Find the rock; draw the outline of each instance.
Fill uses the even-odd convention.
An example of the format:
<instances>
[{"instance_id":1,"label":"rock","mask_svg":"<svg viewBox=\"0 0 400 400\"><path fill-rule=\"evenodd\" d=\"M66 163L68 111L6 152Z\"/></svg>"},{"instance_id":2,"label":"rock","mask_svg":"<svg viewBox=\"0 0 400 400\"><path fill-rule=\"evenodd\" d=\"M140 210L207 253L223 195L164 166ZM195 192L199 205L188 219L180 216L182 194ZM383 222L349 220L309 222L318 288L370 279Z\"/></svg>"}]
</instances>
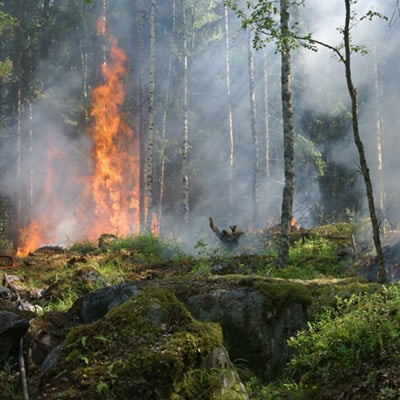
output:
<instances>
[{"instance_id":1,"label":"rock","mask_svg":"<svg viewBox=\"0 0 400 400\"><path fill-rule=\"evenodd\" d=\"M26 344L29 349L30 357L31 360L35 365L40 366L56 346L60 345L65 339L67 332L73 327L81 323L81 319L76 316L73 312L48 311L42 316L34 318L31 322L30 327L26 336Z\"/></svg>"},{"instance_id":2,"label":"rock","mask_svg":"<svg viewBox=\"0 0 400 400\"><path fill-rule=\"evenodd\" d=\"M191 400L199 398L216 399L249 399L222 343L222 332L217 324L196 321L187 310L170 291L159 288L142 290L91 324L78 326L69 332L61 352L55 351L54 363L49 361L52 366L43 372L40 399L54 400L64 393L64 399L110 399L161 400L175 398Z\"/></svg>"},{"instance_id":3,"label":"rock","mask_svg":"<svg viewBox=\"0 0 400 400\"><path fill-rule=\"evenodd\" d=\"M84 296L82 303L82 309L81 311L82 319L85 324L93 322L100 318L113 308L122 304L132 296L138 293L139 289L135 284L129 283L123 283L116 285L107 287L91 292Z\"/></svg>"},{"instance_id":4,"label":"rock","mask_svg":"<svg viewBox=\"0 0 400 400\"><path fill-rule=\"evenodd\" d=\"M63 342L52 349L43 362L40 367L40 377L44 374L50 369L56 365L60 358L61 354L61 352L64 346L64 342Z\"/></svg>"},{"instance_id":5,"label":"rock","mask_svg":"<svg viewBox=\"0 0 400 400\"><path fill-rule=\"evenodd\" d=\"M12 296L12 292L6 287L4 286L0 286L0 298L10 300Z\"/></svg>"},{"instance_id":6,"label":"rock","mask_svg":"<svg viewBox=\"0 0 400 400\"><path fill-rule=\"evenodd\" d=\"M2 310L0 313L0 362L6 360L9 356L12 350L17 348L20 339L24 336L27 331L29 327L29 321L26 319L18 315L11 312Z\"/></svg>"},{"instance_id":7,"label":"rock","mask_svg":"<svg viewBox=\"0 0 400 400\"><path fill-rule=\"evenodd\" d=\"M228 276L212 277L207 280L196 277L186 279L185 285L181 282L176 285L171 281L171 288L180 300L184 303L195 318L201 321L220 323L223 331L224 344L229 351L229 355L233 359L246 360L249 369L259 378L265 381L271 381L282 371L290 356L287 340L299 330L305 328L307 323L306 310L311 302L311 295L308 289L302 284L284 280L234 276Z\"/></svg>"}]
</instances>

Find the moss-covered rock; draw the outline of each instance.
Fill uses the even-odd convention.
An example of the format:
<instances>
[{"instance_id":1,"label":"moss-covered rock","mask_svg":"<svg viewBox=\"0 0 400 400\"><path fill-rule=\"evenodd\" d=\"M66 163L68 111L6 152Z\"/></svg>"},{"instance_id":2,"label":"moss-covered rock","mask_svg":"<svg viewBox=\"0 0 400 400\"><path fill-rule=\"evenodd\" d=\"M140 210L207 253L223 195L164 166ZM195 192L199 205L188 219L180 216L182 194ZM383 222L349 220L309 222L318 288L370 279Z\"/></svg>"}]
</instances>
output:
<instances>
[{"instance_id":1,"label":"moss-covered rock","mask_svg":"<svg viewBox=\"0 0 400 400\"><path fill-rule=\"evenodd\" d=\"M206 399L243 399L247 398L227 355L223 357L222 332L218 324L197 322L169 290L156 288L143 291L109 312L101 319L89 325L81 325L74 328L68 333L59 362L42 377L39 398L52 399L162 399L187 400L199 398Z\"/></svg>"},{"instance_id":2,"label":"moss-covered rock","mask_svg":"<svg viewBox=\"0 0 400 400\"><path fill-rule=\"evenodd\" d=\"M223 276L197 277L189 276L161 282L172 290L198 320L203 321L217 322L222 326L224 343L232 360L240 360L243 365L264 381L268 381L280 374L289 356L288 352L287 339L298 331L306 326L306 311L312 301L310 292L304 284L280 279L275 279L252 276L230 275Z\"/></svg>"},{"instance_id":3,"label":"moss-covered rock","mask_svg":"<svg viewBox=\"0 0 400 400\"><path fill-rule=\"evenodd\" d=\"M359 278L337 279L307 281L235 275L201 277L189 276L154 282L142 283L147 286L164 285L174 292L179 299L186 305L194 317L201 321L217 322L222 326L224 345L227 349L232 360L238 360L249 370L264 382L269 382L281 375L292 352L287 343L288 339L307 326L307 322L326 307L334 305L338 297L345 298L354 293L372 292L379 287Z\"/></svg>"}]
</instances>

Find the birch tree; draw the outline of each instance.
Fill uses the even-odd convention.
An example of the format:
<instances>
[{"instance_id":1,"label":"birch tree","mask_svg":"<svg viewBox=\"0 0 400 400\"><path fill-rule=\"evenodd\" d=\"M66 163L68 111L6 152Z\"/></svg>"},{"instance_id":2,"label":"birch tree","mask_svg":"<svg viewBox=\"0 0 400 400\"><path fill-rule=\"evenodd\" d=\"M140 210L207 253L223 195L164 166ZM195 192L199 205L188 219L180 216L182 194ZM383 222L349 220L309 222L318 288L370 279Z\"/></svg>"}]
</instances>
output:
<instances>
[{"instance_id":1,"label":"birch tree","mask_svg":"<svg viewBox=\"0 0 400 400\"><path fill-rule=\"evenodd\" d=\"M363 142L360 136L358 118L358 106L357 91L354 85L353 81L351 65L351 55L353 50L357 50L357 48L352 47L350 34L351 24L354 21L355 17L351 9L352 0L345 0L345 10L346 8L344 28L342 32L344 45L344 54L336 52L341 60L344 64L346 81L349 94L351 101L352 123L354 139L359 155L360 169L363 176L366 189L369 210L373 233L373 237L376 251L376 260L379 268L378 272L379 278L382 282L386 282L386 275L382 247L380 237L379 225L376 212L373 188L369 170L367 163ZM374 13L370 13L368 17L372 17Z\"/></svg>"},{"instance_id":2,"label":"birch tree","mask_svg":"<svg viewBox=\"0 0 400 400\"><path fill-rule=\"evenodd\" d=\"M264 51L263 58L263 95L264 117L264 166L263 170L265 178L270 178L270 138L269 115L269 100L268 77L268 60L267 53L268 52Z\"/></svg>"},{"instance_id":3,"label":"birch tree","mask_svg":"<svg viewBox=\"0 0 400 400\"><path fill-rule=\"evenodd\" d=\"M162 223L163 202L165 187L165 176L166 162L165 149L167 137L167 118L170 96L172 73L173 47L175 43L176 25L176 0L172 0L172 5L171 37L169 47L169 51L167 69L167 84L164 97L162 118L161 131L161 141L159 153L160 155L160 164L159 187L158 211L158 215L159 227Z\"/></svg>"},{"instance_id":4,"label":"birch tree","mask_svg":"<svg viewBox=\"0 0 400 400\"><path fill-rule=\"evenodd\" d=\"M291 50L296 44L292 37L291 28L289 21L289 10L291 5L298 5L302 2L293 2L289 0L280 0L278 8L276 2L270 1L258 2L254 4L250 2L246 3L248 9L248 13L241 9L234 0L227 0L226 2L236 13L241 20L243 28L252 30L254 34L253 44L255 48L259 49L265 46L267 41L275 41L277 48L280 52L281 56L281 95L283 126L284 168L285 182L282 196L281 215L281 231L279 243L279 256L278 263L279 267L284 267L288 265L290 223L292 216L293 202L295 186L294 159L294 134L291 81Z\"/></svg>"},{"instance_id":5,"label":"birch tree","mask_svg":"<svg viewBox=\"0 0 400 400\"><path fill-rule=\"evenodd\" d=\"M249 84L250 109L251 117L251 128L254 150L253 157L252 180L252 221L254 225L258 221L259 181L259 138L257 126L257 118L256 99L255 82L254 59L253 52L251 35L249 31L248 36L248 62Z\"/></svg>"},{"instance_id":6,"label":"birch tree","mask_svg":"<svg viewBox=\"0 0 400 400\"><path fill-rule=\"evenodd\" d=\"M148 123L146 149L145 181L146 189L147 209L146 228L151 232L153 211L153 168L154 124L154 102L155 76L155 22L156 4L155 0L152 0L150 6L150 19L149 23L150 27L149 60L149 82L148 105Z\"/></svg>"},{"instance_id":7,"label":"birch tree","mask_svg":"<svg viewBox=\"0 0 400 400\"><path fill-rule=\"evenodd\" d=\"M293 202L295 186L294 159L294 131L292 101L291 78L291 43L289 34L290 30L289 25L289 4L288 0L280 0L280 24L281 46L280 50L281 56L281 89L282 107L283 129L284 163L284 172L285 180L282 198L281 217L281 229L278 264L281 268L287 266L289 254L289 240L290 224L292 216Z\"/></svg>"},{"instance_id":8,"label":"birch tree","mask_svg":"<svg viewBox=\"0 0 400 400\"><path fill-rule=\"evenodd\" d=\"M234 155L234 144L233 123L232 112L231 89L230 66L230 50L229 27L229 23L228 8L226 4L224 4L224 31L225 53L225 64L226 86L227 108L228 143L228 194L229 214L229 218L231 221L233 214L234 203L233 196L234 198L233 179Z\"/></svg>"},{"instance_id":9,"label":"birch tree","mask_svg":"<svg viewBox=\"0 0 400 400\"><path fill-rule=\"evenodd\" d=\"M22 59L22 28L20 24L15 25L15 47L13 64L14 66L15 96L14 102L15 112L15 125L16 129L15 133L16 137L16 154L17 158L16 163L16 176L17 190L16 213L16 226L19 230L22 226L22 172L21 168L22 160ZM22 15L22 0L17 0L16 10L17 20L21 23ZM17 243L18 247L21 243Z\"/></svg>"},{"instance_id":10,"label":"birch tree","mask_svg":"<svg viewBox=\"0 0 400 400\"><path fill-rule=\"evenodd\" d=\"M187 30L186 13L186 2L183 0L182 3L182 51L183 73L183 91L182 95L183 125L182 137L181 160L182 191L183 219L185 227L187 228L189 224L189 187L188 164L188 153L189 149L188 128L188 54L187 35L186 28Z\"/></svg>"}]
</instances>

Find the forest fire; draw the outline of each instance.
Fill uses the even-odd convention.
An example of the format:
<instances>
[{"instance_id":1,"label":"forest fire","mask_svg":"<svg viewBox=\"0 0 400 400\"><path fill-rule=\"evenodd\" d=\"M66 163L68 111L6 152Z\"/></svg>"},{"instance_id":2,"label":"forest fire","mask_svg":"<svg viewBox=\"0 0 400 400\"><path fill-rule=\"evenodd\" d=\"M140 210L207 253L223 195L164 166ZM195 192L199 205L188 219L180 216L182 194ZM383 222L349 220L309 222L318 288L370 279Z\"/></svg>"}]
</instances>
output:
<instances>
[{"instance_id":1,"label":"forest fire","mask_svg":"<svg viewBox=\"0 0 400 400\"><path fill-rule=\"evenodd\" d=\"M82 181L75 177L75 183L71 177L67 184L76 186L70 192L79 192L80 198L76 200L75 208L71 210L71 204L65 204L66 200L57 197L63 192L57 193L56 187L65 181L61 168L57 168L60 176L54 177L55 171L52 165L55 155L51 153L55 147L50 144L47 153L47 158L44 196L46 204L46 211L34 216L28 227L20 231L17 255L24 255L44 244L55 242L59 216L70 214L79 226L81 239L96 240L103 232L119 235L135 234L139 232L140 208L140 164L139 141L127 121L127 117L121 110L125 97L124 81L127 71L125 66L126 56L118 46L116 39L107 33L104 18L99 18L97 25L97 33L103 37L108 50L101 65L102 83L92 91L92 108L90 112L92 124L88 132L93 144L92 149L90 171ZM63 163L62 157L58 157L59 163Z\"/></svg>"},{"instance_id":2,"label":"forest fire","mask_svg":"<svg viewBox=\"0 0 400 400\"><path fill-rule=\"evenodd\" d=\"M109 52L109 59L103 62L102 67L103 84L94 89L92 96L93 100L93 106L91 113L93 120L93 127L90 132L94 142L93 155L93 173L89 178L89 187L91 198L85 208L94 206L90 230L87 233L88 238L94 238L105 232L120 234L137 233L139 229L139 144L126 120L126 116L120 110L125 98L123 79L126 75L125 60L125 54L117 45L115 38L106 34L106 38L110 47ZM103 19L100 18L97 29L99 34L106 33ZM85 215L89 215L88 209Z\"/></svg>"}]
</instances>

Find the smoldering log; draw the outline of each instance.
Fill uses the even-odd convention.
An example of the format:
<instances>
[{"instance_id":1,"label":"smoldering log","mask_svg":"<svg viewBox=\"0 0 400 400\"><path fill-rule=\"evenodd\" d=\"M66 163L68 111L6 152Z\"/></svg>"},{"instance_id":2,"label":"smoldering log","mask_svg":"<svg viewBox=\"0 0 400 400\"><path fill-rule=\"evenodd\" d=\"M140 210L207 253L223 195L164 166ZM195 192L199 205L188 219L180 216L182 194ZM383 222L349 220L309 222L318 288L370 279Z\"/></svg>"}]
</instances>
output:
<instances>
[{"instance_id":1,"label":"smoldering log","mask_svg":"<svg viewBox=\"0 0 400 400\"><path fill-rule=\"evenodd\" d=\"M237 229L237 225L233 225L229 226L229 230L225 230L225 229L221 231L215 224L211 216L209 219L209 225L211 229L216 235L221 242L230 250L234 250L237 246L240 238L244 233L243 231Z\"/></svg>"}]
</instances>

